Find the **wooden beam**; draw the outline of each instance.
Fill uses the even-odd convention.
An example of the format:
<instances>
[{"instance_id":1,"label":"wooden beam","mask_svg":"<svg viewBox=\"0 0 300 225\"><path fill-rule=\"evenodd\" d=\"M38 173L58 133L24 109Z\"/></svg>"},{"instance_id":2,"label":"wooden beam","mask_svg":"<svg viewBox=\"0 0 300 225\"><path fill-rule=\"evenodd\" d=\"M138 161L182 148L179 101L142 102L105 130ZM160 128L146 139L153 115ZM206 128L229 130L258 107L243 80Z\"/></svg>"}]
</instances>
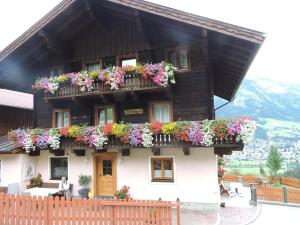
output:
<instances>
[{"instance_id":1,"label":"wooden beam","mask_svg":"<svg viewBox=\"0 0 300 225\"><path fill-rule=\"evenodd\" d=\"M152 147L152 149L151 149L153 154L156 156L158 156L162 153L161 152L159 147Z\"/></svg>"},{"instance_id":2,"label":"wooden beam","mask_svg":"<svg viewBox=\"0 0 300 225\"><path fill-rule=\"evenodd\" d=\"M71 55L71 48L65 43L58 38L51 34L43 30L40 30L38 33L39 36L44 39L45 44L46 42L47 49L54 53L58 55L61 55L67 58L69 58Z\"/></svg>"},{"instance_id":3,"label":"wooden beam","mask_svg":"<svg viewBox=\"0 0 300 225\"><path fill-rule=\"evenodd\" d=\"M131 90L130 95L133 100L133 101L137 102L141 102L141 100L139 96L136 92L132 91Z\"/></svg>"},{"instance_id":4,"label":"wooden beam","mask_svg":"<svg viewBox=\"0 0 300 225\"><path fill-rule=\"evenodd\" d=\"M183 149L184 155L190 155L190 147L186 146L184 146Z\"/></svg>"},{"instance_id":5,"label":"wooden beam","mask_svg":"<svg viewBox=\"0 0 300 225\"><path fill-rule=\"evenodd\" d=\"M122 151L122 156L130 156L130 148L124 148L120 151Z\"/></svg>"},{"instance_id":6,"label":"wooden beam","mask_svg":"<svg viewBox=\"0 0 300 225\"><path fill-rule=\"evenodd\" d=\"M99 96L101 100L104 104L108 104L109 102L108 98L104 95L102 94L99 95Z\"/></svg>"}]
</instances>

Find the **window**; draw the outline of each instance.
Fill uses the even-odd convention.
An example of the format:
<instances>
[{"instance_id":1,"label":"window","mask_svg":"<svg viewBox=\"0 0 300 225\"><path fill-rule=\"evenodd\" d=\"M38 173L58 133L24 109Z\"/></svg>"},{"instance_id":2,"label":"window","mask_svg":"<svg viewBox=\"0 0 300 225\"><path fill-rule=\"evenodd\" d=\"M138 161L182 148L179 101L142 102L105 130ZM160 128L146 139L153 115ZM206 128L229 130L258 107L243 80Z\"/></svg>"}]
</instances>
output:
<instances>
[{"instance_id":1,"label":"window","mask_svg":"<svg viewBox=\"0 0 300 225\"><path fill-rule=\"evenodd\" d=\"M125 60L122 60L121 64L122 68L124 66L131 66L135 67L136 65L136 59L124 59Z\"/></svg>"},{"instance_id":2,"label":"window","mask_svg":"<svg viewBox=\"0 0 300 225\"><path fill-rule=\"evenodd\" d=\"M56 67L52 67L49 74L50 74L50 77L52 77L60 75L64 73L64 71L63 66L54 66Z\"/></svg>"},{"instance_id":3,"label":"window","mask_svg":"<svg viewBox=\"0 0 300 225\"><path fill-rule=\"evenodd\" d=\"M0 159L0 184L2 181L2 161Z\"/></svg>"},{"instance_id":4,"label":"window","mask_svg":"<svg viewBox=\"0 0 300 225\"><path fill-rule=\"evenodd\" d=\"M188 70L190 69L189 58L188 50L186 49L170 49L172 50L167 50L167 54L166 61L174 65L175 70Z\"/></svg>"},{"instance_id":5,"label":"window","mask_svg":"<svg viewBox=\"0 0 300 225\"><path fill-rule=\"evenodd\" d=\"M173 158L152 158L151 161L151 167L152 177L152 181L157 182L174 182L174 163Z\"/></svg>"},{"instance_id":6,"label":"window","mask_svg":"<svg viewBox=\"0 0 300 225\"><path fill-rule=\"evenodd\" d=\"M50 166L51 176L51 180L61 180L61 179L63 176L68 177L68 158L66 157L53 157L51 158L50 159Z\"/></svg>"},{"instance_id":7,"label":"window","mask_svg":"<svg viewBox=\"0 0 300 225\"><path fill-rule=\"evenodd\" d=\"M149 107L150 111L149 113L150 115L150 122L155 121L159 121L165 123L171 122L173 119L172 113L172 109L171 102L167 101L162 101L164 102L154 102L150 103Z\"/></svg>"},{"instance_id":8,"label":"window","mask_svg":"<svg viewBox=\"0 0 300 225\"><path fill-rule=\"evenodd\" d=\"M100 63L90 63L85 65L85 69L89 72L96 71L100 71L101 66Z\"/></svg>"},{"instance_id":9,"label":"window","mask_svg":"<svg viewBox=\"0 0 300 225\"><path fill-rule=\"evenodd\" d=\"M117 63L118 65L123 67L124 66L131 66L135 67L137 65L138 59L138 54L136 53L132 53L134 54L130 54L119 56L117 58Z\"/></svg>"},{"instance_id":10,"label":"window","mask_svg":"<svg viewBox=\"0 0 300 225\"><path fill-rule=\"evenodd\" d=\"M71 124L71 119L70 110L66 109L56 109L54 110L53 111L52 126L58 128L69 127Z\"/></svg>"},{"instance_id":11,"label":"window","mask_svg":"<svg viewBox=\"0 0 300 225\"><path fill-rule=\"evenodd\" d=\"M95 110L95 124L96 126L100 125L101 126L103 125L115 123L115 107L113 106L97 106Z\"/></svg>"}]
</instances>

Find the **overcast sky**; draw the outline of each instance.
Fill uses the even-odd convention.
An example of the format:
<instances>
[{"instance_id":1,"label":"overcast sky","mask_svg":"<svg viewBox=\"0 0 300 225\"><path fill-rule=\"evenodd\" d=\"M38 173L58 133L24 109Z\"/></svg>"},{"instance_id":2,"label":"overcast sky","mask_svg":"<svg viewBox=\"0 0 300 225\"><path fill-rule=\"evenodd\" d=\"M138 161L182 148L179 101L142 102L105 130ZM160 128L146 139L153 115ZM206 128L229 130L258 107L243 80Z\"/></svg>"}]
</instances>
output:
<instances>
[{"instance_id":1,"label":"overcast sky","mask_svg":"<svg viewBox=\"0 0 300 225\"><path fill-rule=\"evenodd\" d=\"M203 16L242 26L264 32L267 36L267 38L248 72L248 76L258 76L267 77L275 80L296 82L300 84L300 71L299 67L300 63L300 15L299 11L300 7L300 3L295 0L196 0L150 0L153 2L186 11ZM0 41L0 50L5 47L61 1L59 0L0 0L0 26L1 30Z\"/></svg>"}]
</instances>

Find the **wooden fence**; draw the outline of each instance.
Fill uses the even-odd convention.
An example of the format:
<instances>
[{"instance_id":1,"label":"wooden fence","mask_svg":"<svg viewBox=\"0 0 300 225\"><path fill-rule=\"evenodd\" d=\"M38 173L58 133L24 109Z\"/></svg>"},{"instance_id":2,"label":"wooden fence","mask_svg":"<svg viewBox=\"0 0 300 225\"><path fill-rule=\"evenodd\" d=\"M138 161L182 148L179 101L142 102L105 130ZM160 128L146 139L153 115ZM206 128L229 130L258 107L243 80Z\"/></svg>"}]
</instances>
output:
<instances>
[{"instance_id":1,"label":"wooden fence","mask_svg":"<svg viewBox=\"0 0 300 225\"><path fill-rule=\"evenodd\" d=\"M256 185L255 188L255 198L259 199L257 200L271 201L275 201L287 203L293 203L300 204L300 190L292 188L282 187L284 188L278 188L272 187L265 185Z\"/></svg>"},{"instance_id":2,"label":"wooden fence","mask_svg":"<svg viewBox=\"0 0 300 225\"><path fill-rule=\"evenodd\" d=\"M48 197L24 196L6 195L0 192L0 224L11 225L27 224L34 225L82 225L130 225L172 225L172 209L176 208L176 222L175 224L180 225L180 202L150 201L146 201L134 200L128 201L89 199L63 199Z\"/></svg>"},{"instance_id":3,"label":"wooden fence","mask_svg":"<svg viewBox=\"0 0 300 225\"><path fill-rule=\"evenodd\" d=\"M234 182L253 183L261 183L262 181L263 180L259 177L253 176L241 176L234 174L225 174L222 178L222 180L227 181ZM283 177L275 177L271 176L266 178L272 183L273 183L276 181L283 185L284 185L296 188L300 188L300 180L295 178L286 177L282 176Z\"/></svg>"}]
</instances>

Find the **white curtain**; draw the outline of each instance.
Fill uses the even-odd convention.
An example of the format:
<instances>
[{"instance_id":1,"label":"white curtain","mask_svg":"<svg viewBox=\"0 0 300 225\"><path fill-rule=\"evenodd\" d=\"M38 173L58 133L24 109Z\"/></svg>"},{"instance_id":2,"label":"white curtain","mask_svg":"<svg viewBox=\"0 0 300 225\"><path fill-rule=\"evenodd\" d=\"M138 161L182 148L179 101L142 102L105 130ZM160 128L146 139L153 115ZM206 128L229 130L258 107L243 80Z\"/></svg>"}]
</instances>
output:
<instances>
[{"instance_id":1,"label":"white curtain","mask_svg":"<svg viewBox=\"0 0 300 225\"><path fill-rule=\"evenodd\" d=\"M170 122L170 114L169 103L158 103L153 105L153 119L156 121L160 121L164 123L166 123Z\"/></svg>"},{"instance_id":2,"label":"white curtain","mask_svg":"<svg viewBox=\"0 0 300 225\"><path fill-rule=\"evenodd\" d=\"M63 116L62 112L56 112L56 127L58 128L62 128L63 126L63 122L62 118Z\"/></svg>"}]
</instances>

